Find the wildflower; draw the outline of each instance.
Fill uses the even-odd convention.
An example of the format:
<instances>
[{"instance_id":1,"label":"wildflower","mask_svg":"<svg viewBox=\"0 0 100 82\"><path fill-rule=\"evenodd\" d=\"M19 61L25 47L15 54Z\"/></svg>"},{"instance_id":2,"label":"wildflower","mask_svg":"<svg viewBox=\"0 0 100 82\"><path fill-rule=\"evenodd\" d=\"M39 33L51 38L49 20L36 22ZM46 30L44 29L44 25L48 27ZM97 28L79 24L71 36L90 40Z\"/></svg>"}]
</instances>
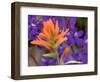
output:
<instances>
[{"instance_id":1,"label":"wildflower","mask_svg":"<svg viewBox=\"0 0 100 82\"><path fill-rule=\"evenodd\" d=\"M46 48L51 51L55 51L55 49L57 49L59 45L65 41L69 40L68 39L68 38L64 36L68 33L69 29L67 29L64 31L65 30L60 30L59 28L58 21L56 21L56 24L54 28L54 25L51 19L47 20L49 21L43 22L43 29L41 33L40 32L36 40L31 41L31 44L34 45L44 46Z\"/></svg>"}]
</instances>

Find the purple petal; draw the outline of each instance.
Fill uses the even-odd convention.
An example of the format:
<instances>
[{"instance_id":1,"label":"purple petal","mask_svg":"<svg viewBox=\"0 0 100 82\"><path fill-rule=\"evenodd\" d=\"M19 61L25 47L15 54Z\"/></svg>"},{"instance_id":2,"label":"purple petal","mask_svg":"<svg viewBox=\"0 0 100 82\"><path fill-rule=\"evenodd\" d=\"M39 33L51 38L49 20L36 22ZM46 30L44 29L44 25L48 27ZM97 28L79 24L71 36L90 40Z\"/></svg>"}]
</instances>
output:
<instances>
[{"instance_id":1,"label":"purple petal","mask_svg":"<svg viewBox=\"0 0 100 82\"><path fill-rule=\"evenodd\" d=\"M84 40L83 39L79 39L79 38L75 40L77 45L81 45L80 46L84 45Z\"/></svg>"},{"instance_id":2,"label":"purple petal","mask_svg":"<svg viewBox=\"0 0 100 82\"><path fill-rule=\"evenodd\" d=\"M75 33L75 36L78 37L82 37L84 33L83 31L79 31Z\"/></svg>"},{"instance_id":3,"label":"purple petal","mask_svg":"<svg viewBox=\"0 0 100 82\"><path fill-rule=\"evenodd\" d=\"M77 18L76 17L72 17L70 21L71 26L72 25L75 25Z\"/></svg>"}]
</instances>

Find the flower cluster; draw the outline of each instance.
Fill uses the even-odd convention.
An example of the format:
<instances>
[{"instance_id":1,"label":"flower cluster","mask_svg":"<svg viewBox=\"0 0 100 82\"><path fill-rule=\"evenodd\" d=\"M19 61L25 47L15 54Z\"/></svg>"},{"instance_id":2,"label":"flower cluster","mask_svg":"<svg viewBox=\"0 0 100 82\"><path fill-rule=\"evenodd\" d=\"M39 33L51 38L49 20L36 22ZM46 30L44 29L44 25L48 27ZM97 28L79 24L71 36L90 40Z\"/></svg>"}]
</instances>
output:
<instances>
[{"instance_id":1,"label":"flower cluster","mask_svg":"<svg viewBox=\"0 0 100 82\"><path fill-rule=\"evenodd\" d=\"M45 53L41 54L41 59L39 63L36 65L41 65L45 66L50 65L55 65L72 64L87 64L88 57L87 50L88 49L87 42L88 37L87 36L87 32L83 29L79 29L82 27L77 26L78 20L78 18L76 17L64 17L48 16L37 16L29 15L28 18L28 35L29 43L31 46L32 47L37 46L39 50L45 51L43 52Z\"/></svg>"}]
</instances>

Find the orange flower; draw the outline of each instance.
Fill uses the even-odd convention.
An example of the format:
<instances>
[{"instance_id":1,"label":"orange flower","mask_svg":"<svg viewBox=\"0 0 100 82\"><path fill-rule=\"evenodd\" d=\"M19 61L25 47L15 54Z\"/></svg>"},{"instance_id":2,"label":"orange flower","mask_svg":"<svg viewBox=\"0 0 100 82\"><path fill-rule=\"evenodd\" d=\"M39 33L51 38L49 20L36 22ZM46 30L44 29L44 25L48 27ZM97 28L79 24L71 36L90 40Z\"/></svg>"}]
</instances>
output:
<instances>
[{"instance_id":1,"label":"orange flower","mask_svg":"<svg viewBox=\"0 0 100 82\"><path fill-rule=\"evenodd\" d=\"M56 49L54 48L56 48L62 43L68 39L69 38L65 37L65 35L69 30L70 29L66 29L66 31L62 30L59 29L58 21L56 21L56 23L55 28L53 22L50 18L48 21L44 22L43 23L43 28L42 33L39 34L36 40L31 41L31 44L36 45L43 46L49 50L51 51Z\"/></svg>"}]
</instances>

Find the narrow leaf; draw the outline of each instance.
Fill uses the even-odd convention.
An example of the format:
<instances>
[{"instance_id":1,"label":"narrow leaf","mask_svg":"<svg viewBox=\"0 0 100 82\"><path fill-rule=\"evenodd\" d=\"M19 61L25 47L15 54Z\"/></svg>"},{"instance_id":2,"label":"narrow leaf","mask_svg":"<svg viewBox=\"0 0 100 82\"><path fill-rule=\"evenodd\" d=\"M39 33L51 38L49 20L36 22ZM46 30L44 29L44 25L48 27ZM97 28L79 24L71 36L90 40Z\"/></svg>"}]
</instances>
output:
<instances>
[{"instance_id":1,"label":"narrow leaf","mask_svg":"<svg viewBox=\"0 0 100 82\"><path fill-rule=\"evenodd\" d=\"M51 58L55 58L56 59L57 58L57 54L55 53L50 53L42 55L45 57Z\"/></svg>"}]
</instances>

